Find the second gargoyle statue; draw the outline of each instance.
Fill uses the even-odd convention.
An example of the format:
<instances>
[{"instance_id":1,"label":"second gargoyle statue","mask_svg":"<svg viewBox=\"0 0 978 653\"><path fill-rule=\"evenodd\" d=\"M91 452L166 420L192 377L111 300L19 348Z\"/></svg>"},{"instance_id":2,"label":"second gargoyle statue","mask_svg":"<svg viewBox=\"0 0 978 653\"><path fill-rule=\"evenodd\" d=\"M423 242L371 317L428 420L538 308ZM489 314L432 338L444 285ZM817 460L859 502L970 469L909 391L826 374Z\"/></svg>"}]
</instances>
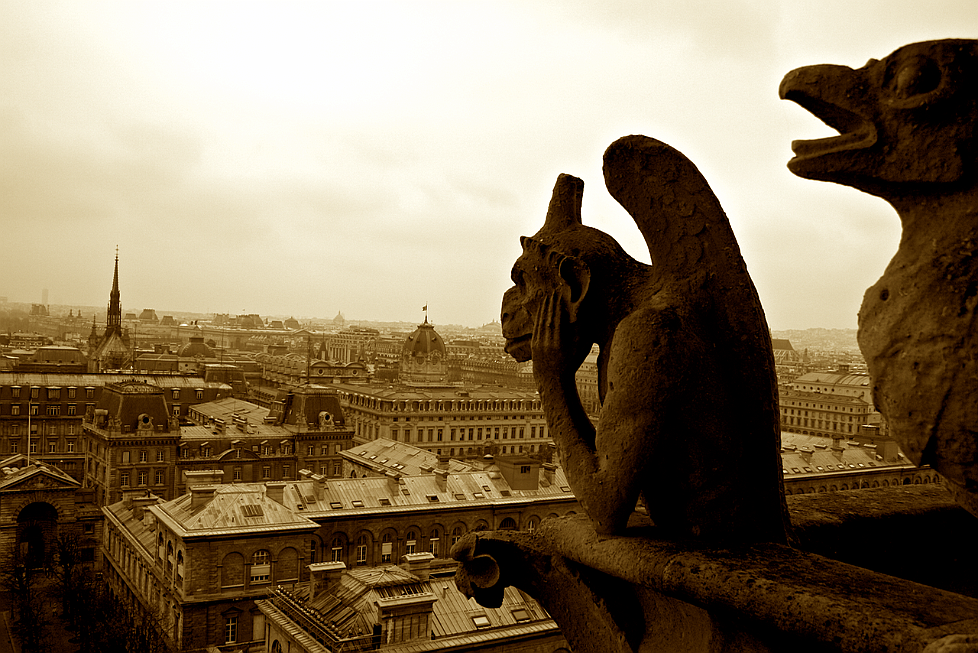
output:
<instances>
[{"instance_id":1,"label":"second gargoyle statue","mask_svg":"<svg viewBox=\"0 0 978 653\"><path fill-rule=\"evenodd\" d=\"M646 136L627 136L613 143L603 156L606 188L635 220L649 247L651 266L631 258L608 234L581 224L582 180L568 175L558 176L544 226L534 236L522 238L523 252L512 268L513 287L504 294L501 320L507 351L518 361L531 360L550 431L572 489L599 534L622 534L641 494L657 528L667 537L736 541L786 541L787 519L781 476L777 385L770 336L760 303L725 213L704 178L688 159L672 147ZM600 414L596 428L582 407L574 376L595 343L598 347Z\"/></svg>"}]
</instances>

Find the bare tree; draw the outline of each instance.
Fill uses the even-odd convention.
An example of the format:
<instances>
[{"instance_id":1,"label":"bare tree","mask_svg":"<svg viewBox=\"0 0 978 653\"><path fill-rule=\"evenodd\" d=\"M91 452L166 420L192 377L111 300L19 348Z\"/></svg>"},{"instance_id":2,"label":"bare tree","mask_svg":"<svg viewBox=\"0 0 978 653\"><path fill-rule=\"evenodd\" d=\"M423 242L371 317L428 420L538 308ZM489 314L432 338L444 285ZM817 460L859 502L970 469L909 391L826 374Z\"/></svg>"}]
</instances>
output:
<instances>
[{"instance_id":1,"label":"bare tree","mask_svg":"<svg viewBox=\"0 0 978 653\"><path fill-rule=\"evenodd\" d=\"M40 581L40 571L30 568L21 561L11 557L0 572L0 582L12 597L11 606L14 618L14 631L24 653L40 653L47 650L48 634L47 630L48 624L45 614L45 606Z\"/></svg>"}]
</instances>

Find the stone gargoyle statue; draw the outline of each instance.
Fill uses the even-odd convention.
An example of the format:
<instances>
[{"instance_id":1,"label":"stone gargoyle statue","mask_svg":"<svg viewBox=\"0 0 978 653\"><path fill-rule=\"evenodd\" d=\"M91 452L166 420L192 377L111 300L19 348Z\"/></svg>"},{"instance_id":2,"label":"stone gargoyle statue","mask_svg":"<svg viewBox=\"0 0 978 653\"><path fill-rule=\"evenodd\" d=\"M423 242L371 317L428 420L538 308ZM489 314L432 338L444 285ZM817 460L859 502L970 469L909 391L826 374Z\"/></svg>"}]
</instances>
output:
<instances>
[{"instance_id":1,"label":"stone gargoyle statue","mask_svg":"<svg viewBox=\"0 0 978 653\"><path fill-rule=\"evenodd\" d=\"M777 385L770 336L760 303L725 213L702 175L684 155L662 142L643 136L627 136L613 143L604 154L604 176L609 193L633 216L650 249L651 266L631 258L608 234L581 224L582 180L564 174L558 177L544 225L534 236L522 238L523 251L511 270L514 286L503 295L501 322L507 350L517 361L531 360L550 431L572 489L598 534L621 534L642 493L651 519L666 537L712 539L734 542L786 540L787 521L781 476ZM579 399L574 375L596 342L599 349L598 372L601 409L597 427L593 426Z\"/></svg>"},{"instance_id":2,"label":"stone gargoyle statue","mask_svg":"<svg viewBox=\"0 0 978 653\"><path fill-rule=\"evenodd\" d=\"M897 252L877 283L866 291L859 314L858 341L873 380L874 401L904 453L916 464L930 464L947 479L947 485L961 505L978 517L978 233L978 40L940 40L907 45L858 69L835 65L808 66L789 72L781 83L780 96L801 105L841 134L830 138L794 142L789 169L800 177L848 185L888 201L896 210L902 223L902 235Z\"/></svg>"}]
</instances>

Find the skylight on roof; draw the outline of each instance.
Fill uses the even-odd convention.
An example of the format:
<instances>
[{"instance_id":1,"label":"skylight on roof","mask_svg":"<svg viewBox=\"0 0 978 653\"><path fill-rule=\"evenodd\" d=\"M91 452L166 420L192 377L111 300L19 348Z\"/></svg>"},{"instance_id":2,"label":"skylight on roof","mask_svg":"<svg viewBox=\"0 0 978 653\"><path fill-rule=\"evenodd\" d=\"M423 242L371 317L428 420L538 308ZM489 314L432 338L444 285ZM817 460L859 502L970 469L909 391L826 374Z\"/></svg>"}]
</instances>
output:
<instances>
[{"instance_id":1,"label":"skylight on roof","mask_svg":"<svg viewBox=\"0 0 978 653\"><path fill-rule=\"evenodd\" d=\"M440 500L439 499L438 495L428 495L427 497L430 502L437 502Z\"/></svg>"},{"instance_id":2,"label":"skylight on roof","mask_svg":"<svg viewBox=\"0 0 978 653\"><path fill-rule=\"evenodd\" d=\"M241 511L245 517L259 517L263 516L263 510L261 506L257 504L246 504L241 506Z\"/></svg>"},{"instance_id":3,"label":"skylight on roof","mask_svg":"<svg viewBox=\"0 0 978 653\"><path fill-rule=\"evenodd\" d=\"M331 502L329 506L333 509L341 509L342 507L342 503L340 502Z\"/></svg>"},{"instance_id":4,"label":"skylight on roof","mask_svg":"<svg viewBox=\"0 0 978 653\"><path fill-rule=\"evenodd\" d=\"M472 617L473 624L478 628L487 628L491 625L486 615L478 615Z\"/></svg>"},{"instance_id":5,"label":"skylight on roof","mask_svg":"<svg viewBox=\"0 0 978 653\"><path fill-rule=\"evenodd\" d=\"M359 500L353 500L352 502L352 506L356 508L362 508L365 506L364 505L363 501Z\"/></svg>"},{"instance_id":6,"label":"skylight on roof","mask_svg":"<svg viewBox=\"0 0 978 653\"><path fill-rule=\"evenodd\" d=\"M512 610L512 614L515 620L519 623L530 621L530 615L525 608L519 607L521 608L515 608Z\"/></svg>"},{"instance_id":7,"label":"skylight on roof","mask_svg":"<svg viewBox=\"0 0 978 653\"><path fill-rule=\"evenodd\" d=\"M389 506L392 504L391 503L390 499L386 498L380 498L379 501L381 506Z\"/></svg>"},{"instance_id":8,"label":"skylight on roof","mask_svg":"<svg viewBox=\"0 0 978 653\"><path fill-rule=\"evenodd\" d=\"M476 492L472 495L477 499L482 499L484 498L484 494L480 492Z\"/></svg>"},{"instance_id":9,"label":"skylight on roof","mask_svg":"<svg viewBox=\"0 0 978 653\"><path fill-rule=\"evenodd\" d=\"M465 500L466 496L462 493L457 493L453 495L456 500Z\"/></svg>"}]
</instances>

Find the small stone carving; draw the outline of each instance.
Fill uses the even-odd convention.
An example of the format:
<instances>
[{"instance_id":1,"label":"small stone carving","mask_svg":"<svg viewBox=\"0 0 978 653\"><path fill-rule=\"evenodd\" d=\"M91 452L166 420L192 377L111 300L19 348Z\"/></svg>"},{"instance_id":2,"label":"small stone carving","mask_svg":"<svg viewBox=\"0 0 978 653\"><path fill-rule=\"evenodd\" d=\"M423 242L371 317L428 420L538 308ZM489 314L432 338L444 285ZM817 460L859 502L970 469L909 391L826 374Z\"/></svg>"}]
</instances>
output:
<instances>
[{"instance_id":1,"label":"small stone carving","mask_svg":"<svg viewBox=\"0 0 978 653\"><path fill-rule=\"evenodd\" d=\"M872 60L860 69L831 65L808 66L789 72L781 83L780 96L796 102L841 133L836 137L792 143L795 155L787 167L803 178L841 183L880 197L894 205L904 228L898 250L878 282L867 290L859 314L859 343L873 379L875 403L904 453L918 465L929 464L942 473L959 503L978 516L978 358L978 170L976 164L978 113L978 40L941 40L906 45L882 60Z\"/></svg>"},{"instance_id":2,"label":"small stone carving","mask_svg":"<svg viewBox=\"0 0 978 653\"><path fill-rule=\"evenodd\" d=\"M603 157L607 189L635 220L648 245L652 266L633 260L609 235L581 224L582 180L566 175L558 176L544 226L532 238L522 238L523 252L512 269L513 286L503 297L502 322L507 351L520 362L531 359L550 429L572 488L598 533L622 532L641 492L655 524L670 536L724 538L726 542L752 540L785 541L787 520L781 484L776 382L771 342L761 306L726 217L704 178L690 161L676 150L648 136L627 136L612 144ZM575 373L595 343L599 346L599 390L602 406L597 428L593 427L577 395Z\"/></svg>"}]
</instances>

